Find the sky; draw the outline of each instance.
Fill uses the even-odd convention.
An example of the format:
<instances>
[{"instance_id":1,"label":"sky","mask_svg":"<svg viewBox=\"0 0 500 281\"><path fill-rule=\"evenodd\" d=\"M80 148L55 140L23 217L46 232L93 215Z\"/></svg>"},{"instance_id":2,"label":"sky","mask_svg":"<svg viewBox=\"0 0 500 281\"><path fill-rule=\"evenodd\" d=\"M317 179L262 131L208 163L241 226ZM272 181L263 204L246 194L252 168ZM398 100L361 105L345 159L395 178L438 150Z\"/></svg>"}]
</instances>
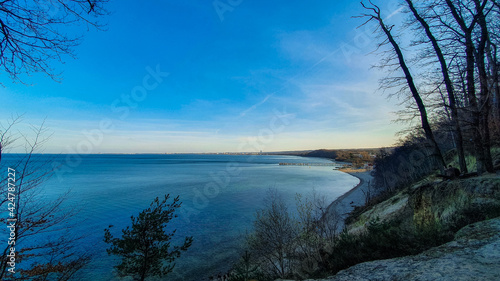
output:
<instances>
[{"instance_id":1,"label":"sky","mask_svg":"<svg viewBox=\"0 0 500 281\"><path fill-rule=\"evenodd\" d=\"M23 122L16 127L20 135L32 136L28 126L45 126L47 139L43 146L44 153L159 153L281 151L329 148L364 148L390 146L396 142L395 133L401 130L401 125L395 123L398 100L388 100L385 93L378 91L378 80L386 74L370 67L380 60L374 52L377 41L369 27L357 28L364 20L352 18L363 11L358 1L308 1L288 0L269 1L251 0L179 1L152 0L144 1L112 0L108 7L111 13L101 20L107 23L106 30L84 28L75 32L84 36L83 42L75 49L76 58L64 57L64 64L54 61L51 66L62 73L60 83L40 74L35 74L27 78L29 85L12 82L2 73L0 122L5 126L13 116L22 115ZM379 3L385 14L393 16L398 11L391 1ZM12 147L12 153L23 149L22 145Z\"/></svg>"}]
</instances>

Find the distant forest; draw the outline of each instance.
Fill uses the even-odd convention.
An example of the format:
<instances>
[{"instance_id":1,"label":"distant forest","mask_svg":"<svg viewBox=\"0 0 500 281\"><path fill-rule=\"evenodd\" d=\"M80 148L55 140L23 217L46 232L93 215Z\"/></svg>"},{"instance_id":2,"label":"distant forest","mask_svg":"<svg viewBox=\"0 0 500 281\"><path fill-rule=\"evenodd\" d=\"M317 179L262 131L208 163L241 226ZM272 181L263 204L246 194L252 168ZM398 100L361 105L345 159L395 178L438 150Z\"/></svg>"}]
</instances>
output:
<instances>
[{"instance_id":1,"label":"distant forest","mask_svg":"<svg viewBox=\"0 0 500 281\"><path fill-rule=\"evenodd\" d=\"M310 151L305 151L291 152L279 153L286 155L293 155L307 157L312 157L332 159L338 162L347 162L351 163L355 166L361 166L365 163L372 163L375 159L378 154L379 156L382 150L388 152L393 149L387 148L371 148L369 149L322 149Z\"/></svg>"}]
</instances>

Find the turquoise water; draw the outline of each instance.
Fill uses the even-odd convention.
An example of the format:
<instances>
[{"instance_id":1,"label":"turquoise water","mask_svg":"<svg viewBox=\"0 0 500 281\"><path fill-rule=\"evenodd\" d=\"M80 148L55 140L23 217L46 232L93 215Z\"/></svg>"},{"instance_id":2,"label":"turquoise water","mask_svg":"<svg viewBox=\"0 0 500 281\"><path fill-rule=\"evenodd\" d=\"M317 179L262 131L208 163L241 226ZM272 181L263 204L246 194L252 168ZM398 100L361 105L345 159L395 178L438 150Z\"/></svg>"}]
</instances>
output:
<instances>
[{"instance_id":1,"label":"turquoise water","mask_svg":"<svg viewBox=\"0 0 500 281\"><path fill-rule=\"evenodd\" d=\"M79 209L73 220L79 224L68 230L68 234L75 233L86 235L80 247L91 252L93 257L91 264L83 270L79 276L80 280L120 280L113 272L112 267L117 262L116 258L108 256L105 251L107 245L103 241L103 230L110 224L114 225L113 232L116 236L120 234L120 230L130 223L130 215L136 215L147 207L155 197L169 194L174 197L178 195L183 203L179 211L179 217L172 221L171 228L177 228L177 237L194 236L194 244L178 261L175 271L168 276L168 280L208 280L208 276L224 271L231 262L238 259L242 237L251 229L255 211L260 208L269 189L273 188L282 194L293 210L295 194L300 193L306 195L314 191L324 195L329 203L352 188L360 181L347 174L335 171L330 167L278 166L279 162L329 163L327 159L308 158L288 156L242 156L220 155L90 155L88 156L77 156L79 161L71 162L72 166L66 170L62 170L43 184L48 201L70 190L70 194L65 204ZM53 156L52 162L63 164L68 163L65 155Z\"/></svg>"}]
</instances>

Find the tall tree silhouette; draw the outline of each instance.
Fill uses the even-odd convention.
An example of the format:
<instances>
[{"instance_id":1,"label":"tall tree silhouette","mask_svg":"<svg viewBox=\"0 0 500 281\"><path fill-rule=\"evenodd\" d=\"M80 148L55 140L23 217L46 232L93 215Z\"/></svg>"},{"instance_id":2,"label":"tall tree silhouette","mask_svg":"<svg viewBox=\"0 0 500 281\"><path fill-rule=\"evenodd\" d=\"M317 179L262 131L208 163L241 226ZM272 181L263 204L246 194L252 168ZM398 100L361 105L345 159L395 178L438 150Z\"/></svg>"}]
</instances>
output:
<instances>
[{"instance_id":1,"label":"tall tree silhouette","mask_svg":"<svg viewBox=\"0 0 500 281\"><path fill-rule=\"evenodd\" d=\"M381 15L381 9L370 1L370 7L361 2L362 6L371 13L361 15L368 18L367 22L374 21L377 23L382 33L387 39L383 44L387 43L391 46L395 54L400 67L404 74L405 79L412 96L417 106L419 111L422 129L424 130L426 138L430 145L432 150L432 156L435 163L442 172L444 172L445 163L437 142L429 122L426 107L419 92L409 68L401 48L391 32L393 26L387 26L384 21Z\"/></svg>"}]
</instances>

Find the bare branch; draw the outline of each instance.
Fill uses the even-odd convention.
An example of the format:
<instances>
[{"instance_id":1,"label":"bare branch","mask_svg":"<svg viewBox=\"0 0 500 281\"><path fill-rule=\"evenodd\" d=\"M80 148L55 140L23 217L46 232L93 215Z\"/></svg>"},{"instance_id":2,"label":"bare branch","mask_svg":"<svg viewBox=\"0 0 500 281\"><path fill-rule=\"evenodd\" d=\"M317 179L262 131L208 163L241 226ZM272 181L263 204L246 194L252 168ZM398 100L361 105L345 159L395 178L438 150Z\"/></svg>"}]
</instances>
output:
<instances>
[{"instance_id":1,"label":"bare branch","mask_svg":"<svg viewBox=\"0 0 500 281\"><path fill-rule=\"evenodd\" d=\"M60 0L28 1L13 0L0 2L0 64L5 72L16 82L23 82L22 75L40 72L45 74L57 81L59 74L50 66L51 60L62 61L63 56L74 56L74 48L82 41L80 36L67 36L63 30L68 25L78 25L82 24L100 29L104 27L95 18L106 15L105 5L110 0L72 0L68 1Z\"/></svg>"}]
</instances>

